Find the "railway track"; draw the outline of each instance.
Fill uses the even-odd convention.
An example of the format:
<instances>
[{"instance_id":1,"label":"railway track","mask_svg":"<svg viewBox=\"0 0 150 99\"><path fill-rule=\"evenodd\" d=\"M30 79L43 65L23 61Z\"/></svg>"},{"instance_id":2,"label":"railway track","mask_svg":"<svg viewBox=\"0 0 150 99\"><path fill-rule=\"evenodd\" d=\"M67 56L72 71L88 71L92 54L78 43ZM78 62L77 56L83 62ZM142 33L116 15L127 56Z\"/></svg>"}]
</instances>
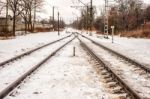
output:
<instances>
[{"instance_id":1,"label":"railway track","mask_svg":"<svg viewBox=\"0 0 150 99\"><path fill-rule=\"evenodd\" d=\"M32 66L33 67L20 76L15 80L12 82L5 88L1 91L0 92L0 99L2 99L6 96L9 94L7 93L9 93L20 84L23 80L29 76L40 67L46 62L59 51L63 48L68 44L73 41L76 37L77 36L74 37L70 40L64 43L62 43L64 44L60 46L55 50L49 54L48 53L48 57L47 55L44 59L41 60L43 61L38 62L36 65Z\"/></svg>"},{"instance_id":2,"label":"railway track","mask_svg":"<svg viewBox=\"0 0 150 99\"><path fill-rule=\"evenodd\" d=\"M141 64L141 63L126 56L122 54L107 47L89 38L81 34L77 33L78 34L85 38L89 40L93 43L106 50L121 58L124 60L125 60L130 63L137 66L138 67L142 69L148 73L150 73L150 68L146 66L143 64Z\"/></svg>"},{"instance_id":3,"label":"railway track","mask_svg":"<svg viewBox=\"0 0 150 99\"><path fill-rule=\"evenodd\" d=\"M120 91L121 94L123 89L123 92L127 93L126 98L127 99L145 99L139 95L134 89L133 91L133 88L127 84L125 80L124 80L119 76L118 75L114 70L109 67L109 64L100 57L90 48L80 39L79 38L80 43L83 48L84 49L89 53L87 54L91 54L89 55L96 61L95 63L97 64L97 68L98 70L96 71L100 71L102 75L103 75L106 80L106 84L107 83L111 84L110 83L112 84L109 86L113 87L114 90L116 86L117 88L118 86L118 85L122 88L117 89ZM118 94L118 91L117 92Z\"/></svg>"},{"instance_id":4,"label":"railway track","mask_svg":"<svg viewBox=\"0 0 150 99\"><path fill-rule=\"evenodd\" d=\"M88 46L91 51L91 48L93 52L97 54L96 56L108 66L119 78L125 82L126 86L127 86L134 91L133 92L137 94L140 98L134 98L137 99L149 99L150 97L150 85L149 87L150 79L150 75L148 71L150 69L146 67L145 69L142 69L146 66L142 67L138 66L132 62L125 59L110 51L109 50L102 47L96 42L86 37L83 37L83 40L88 42L85 43L88 43L87 48ZM105 77L109 79L108 82L110 79L110 77L108 75L104 77L105 79ZM112 83L115 85L116 85L116 83ZM107 72L111 72L109 71L107 70ZM99 67L100 66L96 67L99 68ZM103 69L104 68L100 69L103 70ZM133 59L132 61L134 61ZM109 86L111 86L110 84ZM95 44L96 43L98 44Z\"/></svg>"},{"instance_id":5,"label":"railway track","mask_svg":"<svg viewBox=\"0 0 150 99\"><path fill-rule=\"evenodd\" d=\"M82 49L78 40L79 39L76 39L73 41L55 55L43 65L38 69L30 76L26 78L23 82L7 95L4 99L23 99L21 98L28 99L35 99L40 98L38 99L43 99L43 97L46 99L62 99L60 98L67 99L86 99L87 97L93 99L110 99L106 92L103 89L100 85L99 78L95 71L95 70L88 61L87 58L89 58L89 57L86 52ZM76 56L73 56L73 55L72 51L74 46L76 47Z\"/></svg>"},{"instance_id":6,"label":"railway track","mask_svg":"<svg viewBox=\"0 0 150 99\"><path fill-rule=\"evenodd\" d=\"M41 46L37 48L33 49L21 54L11 58L7 60L0 63L0 67L1 67L7 64L8 63L12 62L18 59L20 59L20 58L33 53L34 52L46 47L50 45L58 42L67 38L71 36L72 34L68 36L62 38L49 43Z\"/></svg>"}]
</instances>

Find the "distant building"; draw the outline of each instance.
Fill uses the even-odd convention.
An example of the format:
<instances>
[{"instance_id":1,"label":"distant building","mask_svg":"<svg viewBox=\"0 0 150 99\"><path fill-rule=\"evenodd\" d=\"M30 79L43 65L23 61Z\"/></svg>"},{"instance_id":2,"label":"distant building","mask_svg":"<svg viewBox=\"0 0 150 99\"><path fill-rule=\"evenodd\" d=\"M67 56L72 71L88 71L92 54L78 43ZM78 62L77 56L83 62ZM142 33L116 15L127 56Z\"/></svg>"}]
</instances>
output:
<instances>
[{"instance_id":1,"label":"distant building","mask_svg":"<svg viewBox=\"0 0 150 99\"><path fill-rule=\"evenodd\" d=\"M12 26L13 24L11 16L8 16L7 20L6 17L0 17L0 32L9 31L9 32L12 31ZM7 21L7 25L6 23Z\"/></svg>"},{"instance_id":2,"label":"distant building","mask_svg":"<svg viewBox=\"0 0 150 99\"><path fill-rule=\"evenodd\" d=\"M13 20L11 16L8 16L7 20L6 17L0 17L0 31L1 33L7 31L7 32L11 32L13 29ZM19 15L16 19L16 31L18 31L22 30L23 27L24 29L24 24L23 24L21 19L22 19ZM7 22L7 23L6 24L6 22Z\"/></svg>"},{"instance_id":3,"label":"distant building","mask_svg":"<svg viewBox=\"0 0 150 99\"><path fill-rule=\"evenodd\" d=\"M0 16L0 34L2 34L6 32L7 34L9 32L10 34L13 30L13 18L10 16L8 16L7 20L5 16ZM23 21L21 16L17 16L19 17L16 17L16 31L24 31L25 29L25 25L24 21ZM53 27L52 23L50 24L47 20L47 23L37 22L35 22L35 28L48 28L52 29Z\"/></svg>"}]
</instances>

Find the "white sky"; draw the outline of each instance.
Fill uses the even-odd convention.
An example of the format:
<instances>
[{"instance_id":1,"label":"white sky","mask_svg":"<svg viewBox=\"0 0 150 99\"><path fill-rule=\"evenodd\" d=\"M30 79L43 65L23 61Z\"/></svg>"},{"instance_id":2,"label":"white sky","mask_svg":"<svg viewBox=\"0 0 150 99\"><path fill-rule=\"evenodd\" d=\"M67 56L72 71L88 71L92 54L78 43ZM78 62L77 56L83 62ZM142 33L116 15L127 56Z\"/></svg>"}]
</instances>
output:
<instances>
[{"instance_id":1,"label":"white sky","mask_svg":"<svg viewBox=\"0 0 150 99\"><path fill-rule=\"evenodd\" d=\"M69 23L69 22L74 20L76 17L77 16L81 15L80 14L80 13L79 9L72 8L69 6L75 6L75 5L79 6L79 5L83 6L82 4L77 1L79 0L45 0L45 4L43 8L43 12L44 13L40 14L40 17L42 14L42 19L43 17L45 18L49 18L49 16L52 16L52 6L55 6L56 7L55 14L55 20L57 17L57 13L59 9L60 15L65 21L65 22ZM103 7L104 4L104 0L93 0L93 4L95 7L96 5L99 11L96 12L100 12L100 11ZM85 3L89 3L91 1L89 0L80 0ZM149 4L150 4L150 0L144 0L144 3Z\"/></svg>"},{"instance_id":2,"label":"white sky","mask_svg":"<svg viewBox=\"0 0 150 99\"><path fill-rule=\"evenodd\" d=\"M60 16L64 19L66 23L70 23L72 21L76 19L76 16L80 16L80 12L79 9L72 8L69 6L83 6L83 4L79 3L78 0L43 0L45 1L44 3L44 7L43 7L41 12L43 12L38 14L37 14L39 19L43 18L41 19L45 18L49 19L50 16L52 16L52 6L53 6L57 7L55 9L55 19L57 18L57 14L58 10L60 12ZM97 13L101 13L100 12L104 7L104 0L93 0L93 5L97 7ZM91 2L90 1L90 0L80 0L86 4ZM143 3L150 4L150 0L142 0L145 2Z\"/></svg>"},{"instance_id":3,"label":"white sky","mask_svg":"<svg viewBox=\"0 0 150 99\"><path fill-rule=\"evenodd\" d=\"M69 6L77 6L81 5L79 6L85 6L77 1L79 0L45 0L46 5L45 5L44 9L45 11L43 13L43 17L47 16L45 17L49 18L47 17L52 16L52 7L53 5L56 6L55 13L55 20L57 17L57 13L59 9L60 15L65 21L65 22L69 23L69 22L74 20L76 17L77 16L81 15L80 14L80 13L79 9L72 8ZM104 0L93 0L93 5L97 6L100 10L100 6L103 6L104 2ZM82 1L86 4L90 3L90 0L80 0Z\"/></svg>"},{"instance_id":4,"label":"white sky","mask_svg":"<svg viewBox=\"0 0 150 99\"><path fill-rule=\"evenodd\" d=\"M80 16L80 11L79 11L80 9L71 8L70 6L85 6L77 1L79 0L43 0L45 1L44 3L44 7L42 7L42 11L41 12L37 14L38 19L44 19L42 18L49 19L50 16L52 16L52 6L55 6L55 19L57 19L57 13L59 10L60 14L60 15L66 23L70 23L72 21L76 19L76 16ZM104 0L93 0L93 5L97 7L97 14L98 16L100 12L104 7ZM90 0L80 0L86 4L90 3ZM143 3L150 4L150 0L142 0L145 2ZM5 13L6 12L2 12L0 15L0 16Z\"/></svg>"}]
</instances>

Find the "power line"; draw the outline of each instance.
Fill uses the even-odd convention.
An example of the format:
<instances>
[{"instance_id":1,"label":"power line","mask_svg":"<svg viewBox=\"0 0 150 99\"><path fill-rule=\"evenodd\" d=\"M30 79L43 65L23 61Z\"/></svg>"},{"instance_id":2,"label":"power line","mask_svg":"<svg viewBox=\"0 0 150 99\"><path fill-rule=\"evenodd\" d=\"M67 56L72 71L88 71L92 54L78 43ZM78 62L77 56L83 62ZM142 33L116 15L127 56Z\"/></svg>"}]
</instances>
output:
<instances>
[{"instance_id":1,"label":"power line","mask_svg":"<svg viewBox=\"0 0 150 99\"><path fill-rule=\"evenodd\" d=\"M91 0L91 1L90 14L90 34L92 37L92 33L93 21L93 0Z\"/></svg>"},{"instance_id":2,"label":"power line","mask_svg":"<svg viewBox=\"0 0 150 99\"><path fill-rule=\"evenodd\" d=\"M60 34L59 25L60 27L59 23L60 19L59 16L60 18L60 13L58 11L58 37Z\"/></svg>"}]
</instances>

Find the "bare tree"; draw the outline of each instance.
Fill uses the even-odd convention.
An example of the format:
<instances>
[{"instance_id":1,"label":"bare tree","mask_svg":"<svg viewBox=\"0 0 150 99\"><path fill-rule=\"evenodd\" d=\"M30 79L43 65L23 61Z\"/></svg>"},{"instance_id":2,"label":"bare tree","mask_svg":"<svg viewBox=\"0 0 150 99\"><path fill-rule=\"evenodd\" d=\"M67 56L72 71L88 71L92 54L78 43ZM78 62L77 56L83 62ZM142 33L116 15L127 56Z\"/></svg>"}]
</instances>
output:
<instances>
[{"instance_id":1,"label":"bare tree","mask_svg":"<svg viewBox=\"0 0 150 99\"><path fill-rule=\"evenodd\" d=\"M13 36L15 36L16 26L16 17L21 14L21 12L25 9L21 9L20 4L21 6L20 2L21 4L21 0L7 0L9 9L12 11L13 15Z\"/></svg>"},{"instance_id":2,"label":"bare tree","mask_svg":"<svg viewBox=\"0 0 150 99\"><path fill-rule=\"evenodd\" d=\"M93 11L92 15L92 19L91 18L91 8L88 6L86 6L86 9L81 9L81 14L80 18L77 19L79 20L75 20L75 23L74 21L72 25L77 28L80 29L86 29L84 30L88 29L87 30L90 28L94 28L90 26L92 25L91 24L90 20L91 20L95 21L94 20L96 12L96 8L94 7L93 6L92 13Z\"/></svg>"},{"instance_id":3,"label":"bare tree","mask_svg":"<svg viewBox=\"0 0 150 99\"><path fill-rule=\"evenodd\" d=\"M34 25L36 18L36 11L37 13L40 8L41 7L42 7L43 0L23 0L24 9L27 11L25 11L26 15L26 20L28 24L28 30L33 31L34 29Z\"/></svg>"},{"instance_id":4,"label":"bare tree","mask_svg":"<svg viewBox=\"0 0 150 99\"><path fill-rule=\"evenodd\" d=\"M41 5L43 1L44 0L7 0L8 2L8 6L11 11L12 11L13 15L13 34L15 37L16 25L16 17L19 15L21 15L24 20L25 26L25 34L27 30L32 31L33 29L33 24L35 20L36 10L37 12L36 8L41 7Z\"/></svg>"},{"instance_id":5,"label":"bare tree","mask_svg":"<svg viewBox=\"0 0 150 99\"><path fill-rule=\"evenodd\" d=\"M21 15L24 21L24 26L25 24L24 28L25 26L25 35L27 33L27 29L28 17L28 11L27 2L29 1L25 0L22 0L21 6L23 10L24 9L21 13L20 15Z\"/></svg>"},{"instance_id":6,"label":"bare tree","mask_svg":"<svg viewBox=\"0 0 150 99\"><path fill-rule=\"evenodd\" d=\"M2 11L6 6L6 2L4 2L0 1L0 15Z\"/></svg>"},{"instance_id":7,"label":"bare tree","mask_svg":"<svg viewBox=\"0 0 150 99\"><path fill-rule=\"evenodd\" d=\"M7 36L8 32L8 0L4 1L0 1L0 15L2 11L6 11L6 17L5 26L3 26L3 31L1 31L5 33L4 36ZM5 8L6 8L6 9L5 10Z\"/></svg>"},{"instance_id":8,"label":"bare tree","mask_svg":"<svg viewBox=\"0 0 150 99\"><path fill-rule=\"evenodd\" d=\"M144 21L146 18L146 21L150 21L150 4L145 10L144 14L145 12L145 18Z\"/></svg>"}]
</instances>

